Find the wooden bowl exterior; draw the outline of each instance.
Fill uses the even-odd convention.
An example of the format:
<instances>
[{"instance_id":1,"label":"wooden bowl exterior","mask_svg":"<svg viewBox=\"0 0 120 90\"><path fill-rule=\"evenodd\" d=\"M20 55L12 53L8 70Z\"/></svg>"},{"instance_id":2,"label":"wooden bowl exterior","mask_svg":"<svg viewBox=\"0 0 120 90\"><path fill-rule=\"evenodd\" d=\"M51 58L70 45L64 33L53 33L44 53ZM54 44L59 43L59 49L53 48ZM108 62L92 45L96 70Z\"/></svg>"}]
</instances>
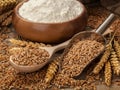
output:
<instances>
[{"instance_id":1,"label":"wooden bowl exterior","mask_svg":"<svg viewBox=\"0 0 120 90\"><path fill-rule=\"evenodd\" d=\"M81 31L83 31L87 23L87 19L88 17L87 12L84 6L82 5L81 5L83 9L82 13L76 18L67 22L57 23L35 23L25 19L20 16L18 12L19 8L24 2L23 2L19 4L18 4L14 10L13 19L13 25L17 33L24 38L34 41L46 43L59 43L64 41L70 38L75 34Z\"/></svg>"}]
</instances>

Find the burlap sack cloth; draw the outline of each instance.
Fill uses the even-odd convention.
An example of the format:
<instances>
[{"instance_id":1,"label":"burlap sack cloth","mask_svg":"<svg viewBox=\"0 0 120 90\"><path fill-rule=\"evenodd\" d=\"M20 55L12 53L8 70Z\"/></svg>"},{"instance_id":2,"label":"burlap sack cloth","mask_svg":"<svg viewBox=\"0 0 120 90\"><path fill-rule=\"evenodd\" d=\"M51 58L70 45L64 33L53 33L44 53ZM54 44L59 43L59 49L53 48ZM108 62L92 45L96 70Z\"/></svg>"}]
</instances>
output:
<instances>
[{"instance_id":1,"label":"burlap sack cloth","mask_svg":"<svg viewBox=\"0 0 120 90\"><path fill-rule=\"evenodd\" d=\"M114 13L119 15L120 17L120 0L78 0L85 4L92 4L93 3L100 2L102 6L103 6L107 9Z\"/></svg>"},{"instance_id":2,"label":"burlap sack cloth","mask_svg":"<svg viewBox=\"0 0 120 90\"><path fill-rule=\"evenodd\" d=\"M109 10L119 15L120 17L120 0L101 0L101 5L102 5Z\"/></svg>"}]
</instances>

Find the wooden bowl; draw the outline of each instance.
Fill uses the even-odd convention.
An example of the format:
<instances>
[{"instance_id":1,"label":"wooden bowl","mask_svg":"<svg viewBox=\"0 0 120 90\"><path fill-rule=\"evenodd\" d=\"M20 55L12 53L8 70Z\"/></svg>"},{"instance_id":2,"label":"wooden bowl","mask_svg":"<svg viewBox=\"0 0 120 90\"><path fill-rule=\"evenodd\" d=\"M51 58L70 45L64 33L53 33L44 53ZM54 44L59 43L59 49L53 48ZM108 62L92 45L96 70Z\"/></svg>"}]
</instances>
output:
<instances>
[{"instance_id":1,"label":"wooden bowl","mask_svg":"<svg viewBox=\"0 0 120 90\"><path fill-rule=\"evenodd\" d=\"M58 23L38 23L32 22L28 20L27 20L20 16L18 11L19 11L20 6L25 2L27 1L25 1L18 4L14 10L13 18L13 22L12 22L15 29L15 30L18 34L19 35L26 39L39 42L48 43L59 43L64 41L70 38L75 34L79 32L84 30L87 23L87 21L88 17L87 12L83 4L80 1L81 8L83 8L83 10L82 10L80 15L78 17L66 22Z\"/></svg>"}]
</instances>

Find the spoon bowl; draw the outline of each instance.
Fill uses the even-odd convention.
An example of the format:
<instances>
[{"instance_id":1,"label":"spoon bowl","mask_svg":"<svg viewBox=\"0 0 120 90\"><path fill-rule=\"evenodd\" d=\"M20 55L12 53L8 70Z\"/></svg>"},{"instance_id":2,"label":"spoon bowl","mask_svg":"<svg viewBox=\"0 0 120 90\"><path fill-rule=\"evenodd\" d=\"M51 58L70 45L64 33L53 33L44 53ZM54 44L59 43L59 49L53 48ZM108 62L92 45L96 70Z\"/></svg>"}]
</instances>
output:
<instances>
[{"instance_id":1,"label":"spoon bowl","mask_svg":"<svg viewBox=\"0 0 120 90\"><path fill-rule=\"evenodd\" d=\"M33 72L38 70L45 66L45 65L51 61L51 58L56 51L63 49L69 44L70 40L68 40L60 44L56 45L52 47L40 47L38 48L46 50L49 54L49 59L45 62L39 65L35 65L27 66L19 65L14 62L12 58L14 57L12 56L10 56L10 60L9 61L12 66L20 72ZM18 49L19 50L21 48L14 48L16 49L12 48L12 50L17 50Z\"/></svg>"},{"instance_id":2,"label":"spoon bowl","mask_svg":"<svg viewBox=\"0 0 120 90\"><path fill-rule=\"evenodd\" d=\"M17 70L20 72L27 72L25 73L29 72L33 72L38 70L46 64L47 63L45 63L40 66L41 65L28 66L17 65L12 59L13 56L10 56L10 60L9 61L12 66Z\"/></svg>"}]
</instances>

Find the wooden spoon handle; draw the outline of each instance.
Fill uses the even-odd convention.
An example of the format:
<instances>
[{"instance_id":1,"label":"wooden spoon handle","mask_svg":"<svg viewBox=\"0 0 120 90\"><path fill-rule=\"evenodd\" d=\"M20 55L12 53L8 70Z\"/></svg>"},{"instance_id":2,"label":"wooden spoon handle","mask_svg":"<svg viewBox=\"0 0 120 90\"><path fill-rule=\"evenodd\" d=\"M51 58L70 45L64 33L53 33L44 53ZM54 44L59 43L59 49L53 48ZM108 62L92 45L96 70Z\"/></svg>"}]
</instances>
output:
<instances>
[{"instance_id":1,"label":"wooden spoon handle","mask_svg":"<svg viewBox=\"0 0 120 90\"><path fill-rule=\"evenodd\" d=\"M63 49L68 45L71 40L71 39L68 40L62 43L55 46L53 46L54 50L55 53L57 51Z\"/></svg>"}]
</instances>

